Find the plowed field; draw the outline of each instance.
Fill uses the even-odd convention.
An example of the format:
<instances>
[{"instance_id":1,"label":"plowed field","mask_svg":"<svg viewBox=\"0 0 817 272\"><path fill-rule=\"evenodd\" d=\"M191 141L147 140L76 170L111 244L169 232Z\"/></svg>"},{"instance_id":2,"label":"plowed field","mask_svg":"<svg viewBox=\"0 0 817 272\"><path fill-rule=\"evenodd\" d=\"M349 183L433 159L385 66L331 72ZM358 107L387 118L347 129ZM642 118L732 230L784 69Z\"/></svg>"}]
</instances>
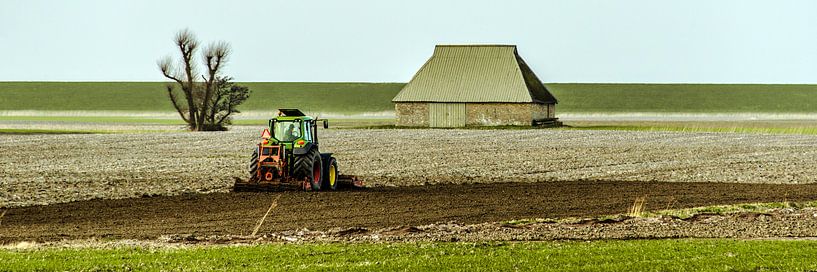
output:
<instances>
[{"instance_id":1,"label":"plowed field","mask_svg":"<svg viewBox=\"0 0 817 272\"><path fill-rule=\"evenodd\" d=\"M383 129L372 130L352 129L337 130L329 129L321 133L321 150L334 153L339 161L341 173L362 177L369 186L408 186L430 184L567 181L711 182L797 184L817 182L817 135L773 135L726 133L639 132L617 131L580 131L555 129L491 130ZM236 127L227 132L195 133L182 132L166 133L72 135L0 135L0 207L14 207L86 200L140 197L144 195L174 195L190 193L229 192L235 177L245 178L247 161L262 127Z\"/></svg>"},{"instance_id":2,"label":"plowed field","mask_svg":"<svg viewBox=\"0 0 817 272\"><path fill-rule=\"evenodd\" d=\"M207 235L249 235L277 195L281 195L278 204L264 224L260 233L296 229L325 230L333 228L411 226L441 222L477 223L529 218L575 217L624 213L636 197L647 196L646 210L650 210L736 203L817 200L817 184L799 185L705 183L677 183L586 181L577 182L514 183L385 187L348 191L310 193L297 191L264 193L226 193L192 194L111 200L90 200L68 203L8 209L0 224L0 243L19 241L48 241L92 238L112 238L154 239L163 235L182 234Z\"/></svg>"}]
</instances>

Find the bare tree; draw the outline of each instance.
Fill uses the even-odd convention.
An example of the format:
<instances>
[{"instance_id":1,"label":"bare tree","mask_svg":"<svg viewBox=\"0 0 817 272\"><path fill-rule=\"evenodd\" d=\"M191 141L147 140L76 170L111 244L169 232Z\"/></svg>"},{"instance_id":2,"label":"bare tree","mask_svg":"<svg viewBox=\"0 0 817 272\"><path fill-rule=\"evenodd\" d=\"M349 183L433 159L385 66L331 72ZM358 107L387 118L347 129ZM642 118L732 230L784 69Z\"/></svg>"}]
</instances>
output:
<instances>
[{"instance_id":1,"label":"bare tree","mask_svg":"<svg viewBox=\"0 0 817 272\"><path fill-rule=\"evenodd\" d=\"M210 130L219 130L225 125L231 124L231 114L240 112L237 108L237 106L244 102L250 95L250 90L246 87L233 84L231 77L221 76L223 77L218 77L215 83L215 95L212 99L213 103L206 115L206 120L205 124L216 124L219 126Z\"/></svg>"},{"instance_id":2,"label":"bare tree","mask_svg":"<svg viewBox=\"0 0 817 272\"><path fill-rule=\"evenodd\" d=\"M231 51L228 43L222 41L212 43L203 49L202 60L206 68L205 74L199 74L195 62L194 57L199 47L199 43L191 31L185 29L178 32L174 38L174 43L182 56L176 64L170 56L158 61L159 68L164 76L175 83L167 84L167 93L173 105L183 120L187 123L190 130L197 131L226 130L226 125L230 124L230 115L238 112L237 107L249 97L249 88L235 85L231 82L232 78L220 75L221 69L225 66ZM176 86L178 86L183 97L179 96Z\"/></svg>"}]
</instances>

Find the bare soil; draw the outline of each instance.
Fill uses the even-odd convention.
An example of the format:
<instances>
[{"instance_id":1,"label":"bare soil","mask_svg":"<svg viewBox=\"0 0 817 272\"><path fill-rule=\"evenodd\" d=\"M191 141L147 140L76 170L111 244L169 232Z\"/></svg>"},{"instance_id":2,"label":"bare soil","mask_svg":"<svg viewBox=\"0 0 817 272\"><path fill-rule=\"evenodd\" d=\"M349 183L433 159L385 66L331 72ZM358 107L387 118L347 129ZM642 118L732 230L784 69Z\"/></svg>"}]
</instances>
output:
<instances>
[{"instance_id":1,"label":"bare soil","mask_svg":"<svg viewBox=\"0 0 817 272\"><path fill-rule=\"evenodd\" d=\"M625 213L636 197L646 196L645 210L659 210L721 204L791 201L805 201L817 199L817 184L794 185L717 183L679 183L611 181L572 181L565 182L440 185L397 187L381 187L358 190L312 193L294 191L263 193L227 193L191 194L121 199L100 199L48 205L10 208L0 222L0 243L5 244L21 241L52 241L86 239L155 239L169 235L215 236L249 235L277 195L281 195L278 204L261 228L261 235L294 230L310 230L351 229L353 233L358 229L387 228L410 232L411 228L401 230L401 226L418 226L439 223L474 224L516 219L579 217Z\"/></svg>"},{"instance_id":2,"label":"bare soil","mask_svg":"<svg viewBox=\"0 0 817 272\"><path fill-rule=\"evenodd\" d=\"M361 177L370 186L408 186L430 184L517 182L557 182L578 180L664 182L714 182L796 184L817 182L817 135L774 135L723 133L640 132L620 131L580 131L553 129L487 130L389 129L327 129L321 133L321 150L335 153L342 173ZM172 195L229 191L235 178L247 178L246 163L263 127L237 127L228 132L194 133L187 132L79 135L0 135L0 208L48 204L93 199L133 198L143 195Z\"/></svg>"},{"instance_id":3,"label":"bare soil","mask_svg":"<svg viewBox=\"0 0 817 272\"><path fill-rule=\"evenodd\" d=\"M817 235L817 208L779 208L759 212L745 211L720 214L705 213L686 218L669 216L647 217L636 217L620 216L603 218L572 218L558 221L548 220L538 220L530 222L494 222L471 224L453 222L414 226L406 226L369 229L357 227L324 231L309 231L301 230L276 232L259 237L231 236L171 235L158 240L167 245L200 244L288 242L442 242L460 241L466 242L509 241L576 240L621 239L719 238L744 239L814 239Z\"/></svg>"}]
</instances>

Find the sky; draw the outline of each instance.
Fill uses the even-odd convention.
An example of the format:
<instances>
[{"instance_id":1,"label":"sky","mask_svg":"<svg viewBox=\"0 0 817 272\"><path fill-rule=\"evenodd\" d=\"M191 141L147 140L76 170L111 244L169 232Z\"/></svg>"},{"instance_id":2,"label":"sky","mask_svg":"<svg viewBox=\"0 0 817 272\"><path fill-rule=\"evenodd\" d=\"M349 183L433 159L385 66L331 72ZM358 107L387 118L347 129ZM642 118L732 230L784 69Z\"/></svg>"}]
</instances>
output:
<instances>
[{"instance_id":1,"label":"sky","mask_svg":"<svg viewBox=\"0 0 817 272\"><path fill-rule=\"evenodd\" d=\"M407 82L430 56L436 44L516 44L520 54L544 82L679 83L817 83L817 1L805 0L691 0L669 1L643 0L485 1L481 0L343 1L304 0L230 1L92 1L0 0L0 50L4 55L0 61L0 81L164 81L155 61L166 56L178 57L171 39L179 29L190 28L203 44L222 40L231 43L233 53L224 72L239 81L380 82Z\"/></svg>"}]
</instances>

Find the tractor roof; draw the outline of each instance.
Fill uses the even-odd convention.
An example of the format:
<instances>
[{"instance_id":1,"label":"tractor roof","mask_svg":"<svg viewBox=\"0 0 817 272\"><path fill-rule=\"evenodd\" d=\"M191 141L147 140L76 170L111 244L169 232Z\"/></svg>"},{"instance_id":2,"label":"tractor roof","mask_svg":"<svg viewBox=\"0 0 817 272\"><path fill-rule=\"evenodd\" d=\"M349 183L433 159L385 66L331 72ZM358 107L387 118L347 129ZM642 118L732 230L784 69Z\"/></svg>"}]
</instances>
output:
<instances>
[{"instance_id":1,"label":"tractor roof","mask_svg":"<svg viewBox=\"0 0 817 272\"><path fill-rule=\"evenodd\" d=\"M313 120L313 118L309 116L278 116L273 119L281 121L287 121L304 120L306 121Z\"/></svg>"},{"instance_id":2,"label":"tractor roof","mask_svg":"<svg viewBox=\"0 0 817 272\"><path fill-rule=\"evenodd\" d=\"M279 110L283 116L306 116L304 113L297 109L279 109Z\"/></svg>"}]
</instances>

